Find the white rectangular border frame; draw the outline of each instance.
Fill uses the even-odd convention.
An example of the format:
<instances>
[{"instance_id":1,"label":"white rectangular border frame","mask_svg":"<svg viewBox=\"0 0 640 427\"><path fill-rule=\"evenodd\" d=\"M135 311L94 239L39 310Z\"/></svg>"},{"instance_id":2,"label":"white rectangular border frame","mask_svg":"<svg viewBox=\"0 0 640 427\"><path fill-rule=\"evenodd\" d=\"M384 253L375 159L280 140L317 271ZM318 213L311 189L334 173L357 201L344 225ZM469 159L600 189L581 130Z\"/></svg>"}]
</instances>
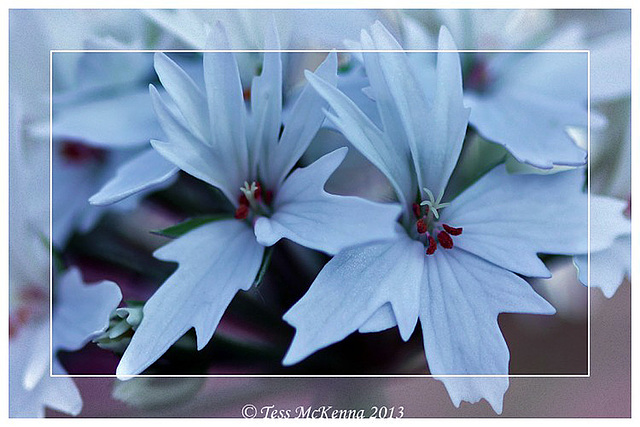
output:
<instances>
[{"instance_id":1,"label":"white rectangular border frame","mask_svg":"<svg viewBox=\"0 0 640 427\"><path fill-rule=\"evenodd\" d=\"M351 374L347 375L326 375L240 374L177 375L130 375L120 377L133 378L140 377L161 378L316 378L471 378L589 378L591 374L591 294L590 290L591 270L591 112L591 50L537 50L533 49L523 50L474 50L464 49L448 50L426 49L388 50L330 50L290 49L268 50L261 49L231 50L128 50L80 49L61 50L50 50L49 61L49 233L52 237L52 191L53 187L52 172L53 138L52 132L53 100L53 76L52 69L54 53L194 53L218 52L253 53L275 52L288 53L328 53L332 51L339 53L355 53L359 52L396 53L404 52L425 53L450 52L465 53L587 53L587 178L588 224L587 309L587 374L523 374L489 375L456 374L448 375L416 374L378 375ZM52 344L53 310L53 246L50 238L49 305L49 377L85 378L119 378L114 374L80 374L76 375L64 374L52 374L53 360Z\"/></svg>"}]
</instances>

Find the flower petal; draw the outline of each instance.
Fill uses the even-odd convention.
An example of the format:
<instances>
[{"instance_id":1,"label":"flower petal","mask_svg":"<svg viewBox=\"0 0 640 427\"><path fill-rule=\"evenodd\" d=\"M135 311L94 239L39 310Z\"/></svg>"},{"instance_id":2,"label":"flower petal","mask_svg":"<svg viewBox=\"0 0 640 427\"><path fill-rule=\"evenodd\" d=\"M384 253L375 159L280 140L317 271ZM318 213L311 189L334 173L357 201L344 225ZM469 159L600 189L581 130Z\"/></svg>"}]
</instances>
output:
<instances>
[{"instance_id":1,"label":"flower petal","mask_svg":"<svg viewBox=\"0 0 640 427\"><path fill-rule=\"evenodd\" d=\"M551 314L555 312L552 306L532 290L528 283L513 273L457 248L449 250L439 250L432 256L425 257L420 300L420 322L422 327L425 351L430 370L433 375L504 375L508 374L509 350L498 326L497 318L499 313L508 312ZM498 413L502 407L502 395L506 389L507 378L494 381L439 377L450 393L454 404L459 405L460 400L477 401L484 396Z\"/></svg>"},{"instance_id":2,"label":"flower petal","mask_svg":"<svg viewBox=\"0 0 640 427\"><path fill-rule=\"evenodd\" d=\"M58 350L75 351L85 346L88 341L108 328L110 315L117 307L123 297L118 285L110 281L102 281L96 284L86 285L83 280L78 268L72 268L60 278L57 284L57 291L53 314L52 341L52 351L55 355Z\"/></svg>"},{"instance_id":3,"label":"flower petal","mask_svg":"<svg viewBox=\"0 0 640 427\"><path fill-rule=\"evenodd\" d=\"M192 132L204 141L209 141L211 136L208 124L209 120L207 113L207 102L204 95L200 89L188 74L179 66L166 55L158 52L154 56L154 67L162 85L170 96L178 108Z\"/></svg>"},{"instance_id":4,"label":"flower petal","mask_svg":"<svg viewBox=\"0 0 640 427\"><path fill-rule=\"evenodd\" d=\"M386 303L374 312L371 316L358 330L361 333L371 333L383 331L393 327L398 324L392 307L390 303Z\"/></svg>"},{"instance_id":5,"label":"flower petal","mask_svg":"<svg viewBox=\"0 0 640 427\"><path fill-rule=\"evenodd\" d=\"M579 279L583 284L601 288L606 297L611 298L626 275L630 273L631 258L630 245L631 221L623 214L627 206L627 201L605 196L591 195L591 280L588 282L588 258L587 254L574 257L574 261L579 273Z\"/></svg>"},{"instance_id":6,"label":"flower petal","mask_svg":"<svg viewBox=\"0 0 640 427\"><path fill-rule=\"evenodd\" d=\"M569 255L585 253L587 245L587 195L581 191L584 180L582 169L548 175L509 175L504 165L498 165L452 201L450 206L442 211L441 222L463 229L462 235L455 237L455 245L497 265L523 275L534 277L549 277L549 272L536 253L563 254Z\"/></svg>"},{"instance_id":7,"label":"flower petal","mask_svg":"<svg viewBox=\"0 0 640 427\"><path fill-rule=\"evenodd\" d=\"M254 77L251 86L251 109L250 126L251 134L249 138L250 147L248 151L252 173L251 176L257 176L258 160L266 157L267 150L277 144L282 123L282 92L283 88L282 75L283 69L278 34L272 17L271 25L267 27L265 38L265 49L276 50L271 52L264 52L261 76Z\"/></svg>"},{"instance_id":8,"label":"flower petal","mask_svg":"<svg viewBox=\"0 0 640 427\"><path fill-rule=\"evenodd\" d=\"M396 221L402 209L396 204L382 204L355 197L333 195L324 191L325 183L342 162L347 152L347 148L343 147L324 156L306 168L297 169L285 181L275 196L273 204L275 212L270 218L262 217L255 223L255 235L261 244L271 246L284 237L304 246L334 254L345 247L375 240L393 238L396 233Z\"/></svg>"},{"instance_id":9,"label":"flower petal","mask_svg":"<svg viewBox=\"0 0 640 427\"><path fill-rule=\"evenodd\" d=\"M150 91L156 113L166 135L166 142L152 139L151 144L163 157L191 175L208 183L220 189L232 203L237 203L237 194L241 184L236 184L227 171L235 165L225 158L217 148L207 145L190 131L179 117L174 114L161 98L155 87L150 86Z\"/></svg>"},{"instance_id":10,"label":"flower petal","mask_svg":"<svg viewBox=\"0 0 640 427\"><path fill-rule=\"evenodd\" d=\"M327 112L327 117L360 152L370 161L387 177L394 188L403 205L413 198L416 185L409 153L404 147L393 144L359 108L353 101L329 83L307 72L305 74L310 84L329 104L336 114Z\"/></svg>"},{"instance_id":11,"label":"flower petal","mask_svg":"<svg viewBox=\"0 0 640 427\"><path fill-rule=\"evenodd\" d=\"M9 341L9 416L13 418L24 418L45 417L45 407L48 407L72 415L78 415L82 408L82 400L78 389L71 378L65 377L51 377L48 372L50 354L49 353L49 322L35 325L31 324L22 328L17 335ZM37 376L36 381L28 385L27 377L31 374L30 370L33 358L41 360L44 370ZM53 363L53 372L66 373L54 356Z\"/></svg>"},{"instance_id":12,"label":"flower petal","mask_svg":"<svg viewBox=\"0 0 640 427\"><path fill-rule=\"evenodd\" d=\"M574 262L579 272L579 279L583 284L599 288L607 298L612 298L625 277L630 274L631 266L631 241L630 234L616 239L609 248L597 252L591 253L591 282L588 281L588 259L587 255L582 255L574 257Z\"/></svg>"},{"instance_id":13,"label":"flower petal","mask_svg":"<svg viewBox=\"0 0 640 427\"><path fill-rule=\"evenodd\" d=\"M257 244L251 230L244 221L233 220L222 220L203 225L162 247L154 255L161 260L179 262L179 267L147 302L143 309L144 316L120 362L116 372L119 377L138 374L152 364L177 340L193 326L196 332L198 349L202 349L211 338L226 308L239 290L247 290L252 284L260 267L264 248Z\"/></svg>"},{"instance_id":14,"label":"flower petal","mask_svg":"<svg viewBox=\"0 0 640 427\"><path fill-rule=\"evenodd\" d=\"M69 106L60 111L54 111L52 122L52 133L54 138L61 139L79 140L84 143L103 148L134 148L142 146L152 138L162 138L162 132L155 115L147 89L143 89L127 92L123 94L104 99L94 100Z\"/></svg>"},{"instance_id":15,"label":"flower petal","mask_svg":"<svg viewBox=\"0 0 640 427\"><path fill-rule=\"evenodd\" d=\"M423 245L404 236L396 239L349 248L338 253L321 271L307 292L284 316L284 320L296 328L296 334L283 362L287 366L298 362L320 349L341 340L362 326L383 305L390 303L398 320L401 336L407 341L415 327L418 313L419 285L423 267Z\"/></svg>"},{"instance_id":16,"label":"flower petal","mask_svg":"<svg viewBox=\"0 0 640 427\"><path fill-rule=\"evenodd\" d=\"M267 162L260 164L261 172L265 173L264 179L268 188L278 188L286 176L309 146L324 120L325 115L322 109L326 107L326 103L312 87L306 85L292 107L281 137L278 143L270 146L268 151ZM330 53L313 74L329 83L332 87L336 85L337 77L337 57L336 53Z\"/></svg>"},{"instance_id":17,"label":"flower petal","mask_svg":"<svg viewBox=\"0 0 640 427\"><path fill-rule=\"evenodd\" d=\"M177 177L178 168L172 163L168 161L153 149L148 149L143 151L132 159L121 166L117 171L115 176L109 181L95 194L88 200L91 204L100 206L112 204L139 192L158 186L162 184L168 185L172 177Z\"/></svg>"},{"instance_id":18,"label":"flower petal","mask_svg":"<svg viewBox=\"0 0 640 427\"><path fill-rule=\"evenodd\" d=\"M243 92L236 60L232 52L208 52L203 54L204 76L209 113L212 141L212 146L217 148L221 159L234 166L227 172L234 187L239 189L247 178L249 174L248 151L246 133L246 109L243 97ZM221 50L230 48L227 35L221 23L217 21L210 36L211 43L221 46Z\"/></svg>"},{"instance_id":19,"label":"flower petal","mask_svg":"<svg viewBox=\"0 0 640 427\"><path fill-rule=\"evenodd\" d=\"M626 235L631 233L631 221L625 216L624 212L627 207L627 202L616 198L598 195L592 195L590 200L591 226L591 243L590 248L593 253L610 247L618 237Z\"/></svg>"},{"instance_id":20,"label":"flower petal","mask_svg":"<svg viewBox=\"0 0 640 427\"><path fill-rule=\"evenodd\" d=\"M463 105L462 86L462 74L459 55L455 52L439 52L436 69L436 84L433 104L430 109L421 89L422 85L414 75L406 53L378 53L380 66L385 82L377 84L370 73L371 67L367 59L371 54L363 53L367 71L374 89L385 86L393 100L393 104L385 108L379 105L379 110L383 120L386 134L394 132L407 141L412 152L420 188L426 187L437 195L443 192L459 156L466 131L469 112ZM377 49L401 49L400 45L379 22L372 26L372 35ZM456 46L447 28L441 27L438 45L439 50L455 50ZM403 123L404 132L387 128L390 121ZM376 100L380 104L379 89L376 93ZM385 122L385 116L393 113L396 117L389 117Z\"/></svg>"},{"instance_id":21,"label":"flower petal","mask_svg":"<svg viewBox=\"0 0 640 427\"><path fill-rule=\"evenodd\" d=\"M518 56L513 65L504 67L498 80L486 94L468 93L465 100L471 108L470 122L484 137L505 147L518 161L548 170L554 165L579 166L585 164L586 152L575 144L566 132L566 126L587 127L587 111L586 107L587 93L586 79L587 75L586 54L574 53L553 54L549 53L533 53L531 54L513 54Z\"/></svg>"}]
</instances>

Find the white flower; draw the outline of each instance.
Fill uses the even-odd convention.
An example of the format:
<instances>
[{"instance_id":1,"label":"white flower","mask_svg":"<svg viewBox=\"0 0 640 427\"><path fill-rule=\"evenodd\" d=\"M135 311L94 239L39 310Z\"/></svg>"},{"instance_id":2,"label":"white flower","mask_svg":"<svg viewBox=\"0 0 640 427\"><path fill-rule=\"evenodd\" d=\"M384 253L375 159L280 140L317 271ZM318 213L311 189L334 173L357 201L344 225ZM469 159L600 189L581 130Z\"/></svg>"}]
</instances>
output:
<instances>
[{"instance_id":1,"label":"white flower","mask_svg":"<svg viewBox=\"0 0 640 427\"><path fill-rule=\"evenodd\" d=\"M402 227L393 238L354 246L341 251L325 266L304 297L285 314L284 319L296 328L296 334L283 363L292 364L356 331L375 332L397 325L402 338L407 341L420 319L429 369L446 387L456 407L463 400L474 402L486 397L496 412L502 411L502 397L508 386L508 379L473 377L480 374L504 375L508 373L509 351L498 327L497 316L502 312L553 314L554 308L533 291L527 282L518 276L549 277L549 272L537 253L573 254L582 252L586 246L586 197L581 191L582 169L551 175L509 175L503 164L495 168L457 196L446 196L447 184L458 159L465 135L469 110L463 107L461 67L457 53L438 52L435 92L431 106L422 91L414 90L420 84L408 64L408 54L364 52L364 63L383 128L379 129L354 103L338 90L320 78L307 74L310 83L329 103L333 111L328 117L350 142L384 173L393 185L403 206ZM399 45L379 22L361 36L362 47L368 50L399 50ZM440 32L439 50L455 50L455 45L444 27ZM472 377L445 377L462 374Z\"/></svg>"},{"instance_id":2,"label":"white flower","mask_svg":"<svg viewBox=\"0 0 640 427\"><path fill-rule=\"evenodd\" d=\"M161 248L154 255L160 259L179 263L178 269L145 304L143 320L137 329L117 369L119 378L140 373L157 359L179 338L193 326L196 331L198 349L202 349L211 338L225 310L237 292L251 288L261 265L266 248L284 237L307 247L334 254L344 247L357 243L392 236L399 209L398 205L374 203L353 197L341 197L324 192L325 182L345 158L346 148L338 149L307 167L290 172L309 144L324 120L322 109L327 104L310 88L305 88L298 98L282 131L282 62L280 52L265 53L262 74L253 80L251 92L251 114L247 116L236 59L232 52L208 52L203 54L205 89L204 94L186 73L165 55L156 54L156 70L175 107L165 101L153 86L151 92L156 111L167 136L167 141L152 141L153 147L165 157L186 172L221 190L235 210L234 217L211 222L194 229ZM317 69L316 74L336 84L337 56L332 53ZM225 30L218 23L211 37L224 49L229 47ZM273 27L267 34L266 46L276 50L280 47Z\"/></svg>"}]
</instances>

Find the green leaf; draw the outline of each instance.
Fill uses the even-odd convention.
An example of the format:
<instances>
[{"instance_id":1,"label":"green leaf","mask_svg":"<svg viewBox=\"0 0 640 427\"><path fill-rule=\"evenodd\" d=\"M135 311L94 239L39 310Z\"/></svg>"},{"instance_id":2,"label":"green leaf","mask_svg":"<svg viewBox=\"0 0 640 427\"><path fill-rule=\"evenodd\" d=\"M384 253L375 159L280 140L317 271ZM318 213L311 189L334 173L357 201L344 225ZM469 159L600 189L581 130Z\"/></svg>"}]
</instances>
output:
<instances>
[{"instance_id":1,"label":"green leaf","mask_svg":"<svg viewBox=\"0 0 640 427\"><path fill-rule=\"evenodd\" d=\"M198 227L211 222L234 218L229 214L212 214L214 215L209 215L192 218L170 227L159 230L152 230L151 233L162 236L172 238L177 238Z\"/></svg>"},{"instance_id":2,"label":"green leaf","mask_svg":"<svg viewBox=\"0 0 640 427\"><path fill-rule=\"evenodd\" d=\"M253 284L256 287L260 285L263 279L270 264L273 251L273 246L265 248L261 265Z\"/></svg>"}]
</instances>

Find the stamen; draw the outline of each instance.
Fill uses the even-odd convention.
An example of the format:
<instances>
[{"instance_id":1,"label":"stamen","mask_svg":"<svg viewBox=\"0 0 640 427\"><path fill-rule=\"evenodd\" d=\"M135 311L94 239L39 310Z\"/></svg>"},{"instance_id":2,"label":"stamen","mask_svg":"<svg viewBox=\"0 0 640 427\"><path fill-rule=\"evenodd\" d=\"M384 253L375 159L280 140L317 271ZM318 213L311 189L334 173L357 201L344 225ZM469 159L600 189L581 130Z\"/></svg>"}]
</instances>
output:
<instances>
[{"instance_id":1,"label":"stamen","mask_svg":"<svg viewBox=\"0 0 640 427\"><path fill-rule=\"evenodd\" d=\"M425 220L423 219L425 218L422 218L418 220L416 224L418 233L421 234L423 234L427 232L427 225Z\"/></svg>"},{"instance_id":2,"label":"stamen","mask_svg":"<svg viewBox=\"0 0 640 427\"><path fill-rule=\"evenodd\" d=\"M429 236L428 239L429 245L427 249L426 248L426 253L427 255L431 255L435 252L437 248L437 244L435 240L432 236Z\"/></svg>"},{"instance_id":3,"label":"stamen","mask_svg":"<svg viewBox=\"0 0 640 427\"><path fill-rule=\"evenodd\" d=\"M241 204L236 210L233 216L237 219L246 219L249 213L249 208L247 205Z\"/></svg>"},{"instance_id":4,"label":"stamen","mask_svg":"<svg viewBox=\"0 0 640 427\"><path fill-rule=\"evenodd\" d=\"M249 205L249 202L244 193L241 193L238 199L238 203L241 205Z\"/></svg>"},{"instance_id":5,"label":"stamen","mask_svg":"<svg viewBox=\"0 0 640 427\"><path fill-rule=\"evenodd\" d=\"M439 242L442 247L446 249L449 249L453 248L453 241L450 235L445 231L440 231L437 236Z\"/></svg>"},{"instance_id":6,"label":"stamen","mask_svg":"<svg viewBox=\"0 0 640 427\"><path fill-rule=\"evenodd\" d=\"M450 235L455 236L459 235L462 233L463 229L462 227L456 228L457 227L452 227L446 224L442 224L443 227Z\"/></svg>"}]
</instances>

